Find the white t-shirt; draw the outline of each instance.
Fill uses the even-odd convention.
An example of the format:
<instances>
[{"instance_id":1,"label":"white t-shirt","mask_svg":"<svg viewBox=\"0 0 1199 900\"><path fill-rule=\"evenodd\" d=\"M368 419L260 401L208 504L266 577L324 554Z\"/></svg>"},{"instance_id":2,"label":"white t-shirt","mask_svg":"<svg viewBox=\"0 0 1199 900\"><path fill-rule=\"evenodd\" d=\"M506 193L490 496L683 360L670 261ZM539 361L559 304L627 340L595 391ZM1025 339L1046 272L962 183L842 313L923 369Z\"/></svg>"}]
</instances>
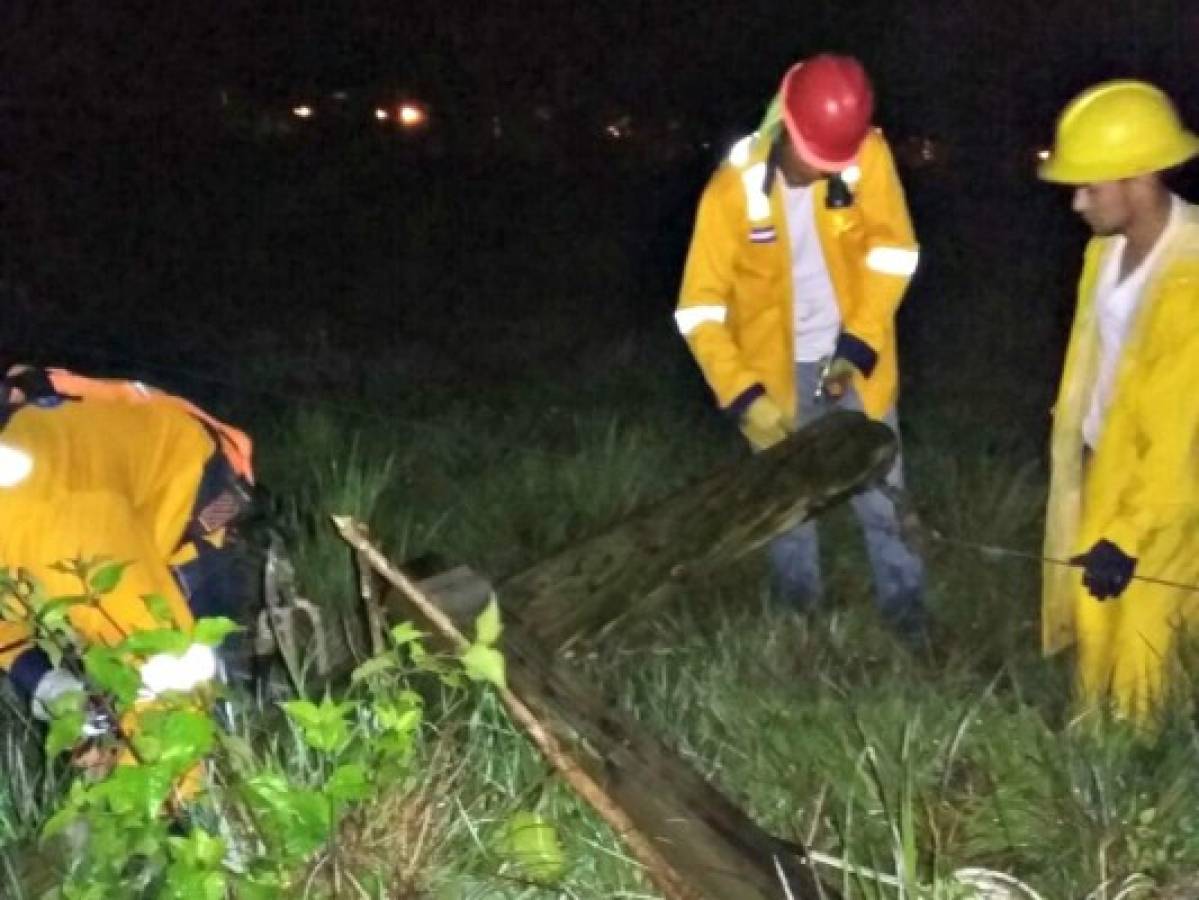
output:
<instances>
[{"instance_id":1,"label":"white t-shirt","mask_svg":"<svg viewBox=\"0 0 1199 900\"><path fill-rule=\"evenodd\" d=\"M1110 403L1125 341L1147 284L1180 218L1182 201L1173 196L1169 221L1150 252L1132 272L1120 280L1120 269L1127 242L1124 236L1116 237L1105 258L1096 284L1095 307L1099 346L1099 360L1096 377L1088 409L1082 424L1083 440L1092 449L1098 445Z\"/></svg>"},{"instance_id":2,"label":"white t-shirt","mask_svg":"<svg viewBox=\"0 0 1199 900\"><path fill-rule=\"evenodd\" d=\"M812 187L791 187L783 185L784 206L789 234L792 266L794 344L796 362L816 362L832 354L841 328L841 316L834 289L825 261L816 227Z\"/></svg>"}]
</instances>

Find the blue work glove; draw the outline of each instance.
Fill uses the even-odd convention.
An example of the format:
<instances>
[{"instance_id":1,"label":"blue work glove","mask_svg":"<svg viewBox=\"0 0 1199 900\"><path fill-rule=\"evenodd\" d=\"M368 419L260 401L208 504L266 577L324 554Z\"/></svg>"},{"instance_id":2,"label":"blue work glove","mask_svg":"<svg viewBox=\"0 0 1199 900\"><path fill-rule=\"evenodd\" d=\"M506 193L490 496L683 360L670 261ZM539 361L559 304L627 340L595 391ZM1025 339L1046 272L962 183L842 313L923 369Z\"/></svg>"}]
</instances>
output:
<instances>
[{"instance_id":1,"label":"blue work glove","mask_svg":"<svg viewBox=\"0 0 1199 900\"><path fill-rule=\"evenodd\" d=\"M1069 562L1083 567L1083 584L1094 597L1100 601L1117 598L1126 590L1132 580L1137 560L1125 553L1114 543L1101 539L1094 544L1087 552L1073 557Z\"/></svg>"}]
</instances>

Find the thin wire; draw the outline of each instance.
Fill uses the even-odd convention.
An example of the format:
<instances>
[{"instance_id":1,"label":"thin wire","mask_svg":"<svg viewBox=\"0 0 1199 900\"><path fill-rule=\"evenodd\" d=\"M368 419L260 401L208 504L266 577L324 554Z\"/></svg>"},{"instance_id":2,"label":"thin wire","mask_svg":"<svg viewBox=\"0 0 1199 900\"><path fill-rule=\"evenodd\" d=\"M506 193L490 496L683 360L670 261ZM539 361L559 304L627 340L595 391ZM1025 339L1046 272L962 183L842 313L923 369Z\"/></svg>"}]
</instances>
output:
<instances>
[{"instance_id":1,"label":"thin wire","mask_svg":"<svg viewBox=\"0 0 1199 900\"><path fill-rule=\"evenodd\" d=\"M939 530L926 524L924 518L917 513L908 494L904 489L881 483L876 488L894 504L899 522L900 537L905 540L910 536L904 532L915 532L913 536L954 548L977 552L985 556L1013 558L1066 568L1084 569L1084 563L1000 545L980 542L958 537L949 537ZM1199 585L1175 581L1154 576L1134 573L1130 578L1135 581L1199 594Z\"/></svg>"}]
</instances>

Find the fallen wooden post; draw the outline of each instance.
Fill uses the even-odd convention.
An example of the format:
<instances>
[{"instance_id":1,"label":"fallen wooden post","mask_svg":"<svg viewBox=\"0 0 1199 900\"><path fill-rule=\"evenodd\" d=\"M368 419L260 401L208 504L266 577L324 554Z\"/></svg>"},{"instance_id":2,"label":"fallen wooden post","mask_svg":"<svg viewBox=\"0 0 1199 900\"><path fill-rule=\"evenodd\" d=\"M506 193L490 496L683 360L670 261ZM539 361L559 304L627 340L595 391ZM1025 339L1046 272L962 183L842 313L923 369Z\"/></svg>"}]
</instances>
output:
<instances>
[{"instance_id":1,"label":"fallen wooden post","mask_svg":"<svg viewBox=\"0 0 1199 900\"><path fill-rule=\"evenodd\" d=\"M616 804L607 797L602 788L575 764L571 756L563 750L555 736L544 726L512 688L496 686L499 696L511 715L527 733L545 757L618 834L645 868L649 877L668 900L701 900L701 895L687 888L686 883ZM414 605L421 618L430 623L439 637L460 653L470 645L449 617L400 572L369 542L361 525L346 517L335 517L334 521L340 533L355 550L360 560L366 562Z\"/></svg>"},{"instance_id":2,"label":"fallen wooden post","mask_svg":"<svg viewBox=\"0 0 1199 900\"><path fill-rule=\"evenodd\" d=\"M554 767L616 831L666 898L723 900L832 900L837 894L817 882L800 847L779 840L765 832L671 749L608 703L560 658L556 658L514 620L507 620L502 639L508 687L499 691L504 703ZM466 643L456 625L420 589L381 554L348 518L334 517L341 535L395 589L387 597L408 607L396 612L428 624L449 646L461 649Z\"/></svg>"},{"instance_id":3,"label":"fallen wooden post","mask_svg":"<svg viewBox=\"0 0 1199 900\"><path fill-rule=\"evenodd\" d=\"M718 900L832 900L837 893L817 882L802 848L782 841L764 831L680 756L588 685L558 652L580 639L593 637L634 616L648 615L667 587L710 572L758 548L780 532L836 504L890 469L898 444L890 429L857 413L833 412L769 451L732 465L589 538L499 583L498 594L506 625L502 642L511 697L504 698L515 719L527 728L548 758L623 837L667 897L698 896ZM350 522L338 523L360 556L397 590L380 593L380 603L403 606L395 614L416 619L454 646L462 635L447 631L472 621L490 594L488 581L463 568L416 586L385 559Z\"/></svg>"},{"instance_id":4,"label":"fallen wooden post","mask_svg":"<svg viewBox=\"0 0 1199 900\"><path fill-rule=\"evenodd\" d=\"M881 478L892 464L898 445L890 429L857 413L837 411L812 424L769 451L730 465L585 540L569 546L494 585L485 577L462 565L418 583L459 626L473 621L494 589L507 616L519 615L527 630L551 648L562 650L580 639L601 635L629 619L649 616L672 587L686 585L755 550L782 531L841 502L872 479Z\"/></svg>"},{"instance_id":5,"label":"fallen wooden post","mask_svg":"<svg viewBox=\"0 0 1199 900\"><path fill-rule=\"evenodd\" d=\"M558 649L610 629L630 617L648 615L669 586L697 579L755 550L781 532L846 499L870 480L881 478L891 466L899 447L891 429L858 413L840 411L829 414L768 451L734 463L656 503L586 541L571 546L498 584L497 589L506 613L518 612L527 630L547 646Z\"/></svg>"}]
</instances>

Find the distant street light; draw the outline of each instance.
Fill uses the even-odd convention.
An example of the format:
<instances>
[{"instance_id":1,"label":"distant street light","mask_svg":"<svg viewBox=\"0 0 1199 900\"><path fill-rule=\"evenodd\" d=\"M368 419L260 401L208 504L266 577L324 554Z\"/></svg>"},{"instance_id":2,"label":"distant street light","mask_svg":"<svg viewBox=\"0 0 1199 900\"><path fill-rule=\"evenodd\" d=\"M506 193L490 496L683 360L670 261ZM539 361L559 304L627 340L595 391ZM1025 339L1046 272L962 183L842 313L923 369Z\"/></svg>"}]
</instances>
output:
<instances>
[{"instance_id":1,"label":"distant street light","mask_svg":"<svg viewBox=\"0 0 1199 900\"><path fill-rule=\"evenodd\" d=\"M307 105L298 105L291 110L295 116L302 119L311 118L314 114L313 108Z\"/></svg>"},{"instance_id":2,"label":"distant street light","mask_svg":"<svg viewBox=\"0 0 1199 900\"><path fill-rule=\"evenodd\" d=\"M404 103L399 106L398 113L398 120L401 125L406 128L414 128L419 127L425 124L427 120L427 114L424 109L417 105L412 103Z\"/></svg>"},{"instance_id":3,"label":"distant street light","mask_svg":"<svg viewBox=\"0 0 1199 900\"><path fill-rule=\"evenodd\" d=\"M386 109L381 108L375 108L374 115L377 121L385 121L389 118L389 114Z\"/></svg>"}]
</instances>

